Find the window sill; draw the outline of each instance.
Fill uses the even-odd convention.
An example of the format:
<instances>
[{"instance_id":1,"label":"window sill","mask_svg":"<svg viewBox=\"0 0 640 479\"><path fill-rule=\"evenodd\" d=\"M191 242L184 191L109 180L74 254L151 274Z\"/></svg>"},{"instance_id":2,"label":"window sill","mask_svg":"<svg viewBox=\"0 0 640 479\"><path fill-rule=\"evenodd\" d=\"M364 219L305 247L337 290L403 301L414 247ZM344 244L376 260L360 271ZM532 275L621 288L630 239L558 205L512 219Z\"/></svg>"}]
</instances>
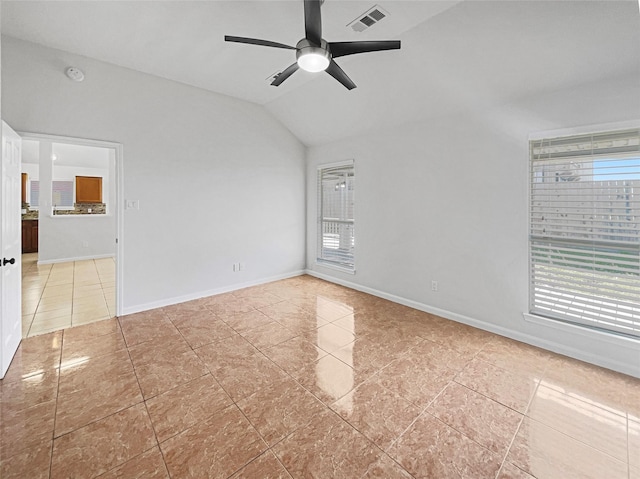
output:
<instances>
[{"instance_id":1,"label":"window sill","mask_svg":"<svg viewBox=\"0 0 640 479\"><path fill-rule=\"evenodd\" d=\"M50 218L58 219L59 218L76 218L78 217L85 218L89 217L98 218L110 217L114 215L110 214L97 214L90 213L88 214L72 214L50 215L46 215Z\"/></svg>"},{"instance_id":2,"label":"window sill","mask_svg":"<svg viewBox=\"0 0 640 479\"><path fill-rule=\"evenodd\" d=\"M524 320L528 322L565 332L616 345L621 346L637 345L639 340L612 332L600 330L549 318L529 313L523 313Z\"/></svg>"},{"instance_id":3,"label":"window sill","mask_svg":"<svg viewBox=\"0 0 640 479\"><path fill-rule=\"evenodd\" d=\"M316 261L315 264L322 267L338 271L349 274L355 274L355 268L349 268L335 264L330 263L322 261Z\"/></svg>"}]
</instances>

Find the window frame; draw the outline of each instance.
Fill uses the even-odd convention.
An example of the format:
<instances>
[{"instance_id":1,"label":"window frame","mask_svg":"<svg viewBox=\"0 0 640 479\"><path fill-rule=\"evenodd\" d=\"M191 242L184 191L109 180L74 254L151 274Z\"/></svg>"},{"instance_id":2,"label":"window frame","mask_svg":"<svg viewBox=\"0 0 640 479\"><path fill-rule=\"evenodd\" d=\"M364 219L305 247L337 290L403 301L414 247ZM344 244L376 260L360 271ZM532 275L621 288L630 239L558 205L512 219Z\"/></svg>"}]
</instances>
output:
<instances>
[{"instance_id":1,"label":"window frame","mask_svg":"<svg viewBox=\"0 0 640 479\"><path fill-rule=\"evenodd\" d=\"M535 322L544 321L551 321L559 325L563 324L586 331L599 332L607 335L625 338L634 341L640 338L639 323L636 312L631 317L631 331L621 331L619 327L620 315L616 316L611 322L611 326L605 325L609 320L605 318L608 313L604 305L599 318L594 320L589 318L571 319L567 315L541 312L539 308L534 307L536 285L540 285L536 280L534 269L534 249L539 241L560 244L559 248L574 249L579 242L589 246L593 251L592 267L593 273L600 272L601 263L598 255L610 254L599 250L605 247L600 243L607 243L599 239L601 225L596 217L591 219L590 228L587 228L589 235L585 241L581 241L570 234L564 239L556 237L543 238L534 234L534 226L539 226L538 220L534 218L534 184L536 177L533 149L534 144L539 145L541 140L569 140L584 136L599 137L631 130L640 130L640 122L632 121L618 123L536 133L529 136L528 179L528 228L527 232L528 238L527 244L529 285L528 302L528 312L523 314L526 320ZM608 155L582 155L582 162L586 157L593 176L591 180L594 184L591 190L594 196L599 188L604 187L596 185L594 181L597 163L620 161L640 157L640 149L632 152L626 152L619 156L615 153ZM588 287L577 292L587 298L585 303L580 305L578 309L585 307L587 312L590 306L604 297L597 287L593 288ZM571 217L562 224L570 233L576 231L571 226ZM632 243L630 248L636 250L640 249L640 242ZM567 162L579 157L579 155L568 157ZM636 181L635 177L631 176L624 181ZM618 303L614 303L616 311L622 307ZM610 263L616 267L623 263L615 262ZM593 204L600 206L602 199ZM582 297L575 298L581 304ZM591 288L591 294L584 293ZM583 175L585 166L581 166ZM560 288L557 293L563 293ZM607 184L606 188L613 187ZM561 253L566 256L566 251ZM573 268L569 266L567 271Z\"/></svg>"},{"instance_id":2,"label":"window frame","mask_svg":"<svg viewBox=\"0 0 640 479\"><path fill-rule=\"evenodd\" d=\"M352 159L343 161L318 165L316 172L317 219L316 224L317 229L316 234L316 255L315 264L324 267L351 274L355 274L356 268L355 239L355 226L356 222L355 205L355 179L356 175L355 160ZM349 263L342 261L332 260L323 256L323 226L326 220L323 214L323 190L322 185L323 173L329 170L350 167L352 176L351 185L351 196L353 204L351 208L353 218L350 220L340 219L339 222L348 222L351 226L351 260Z\"/></svg>"}]
</instances>

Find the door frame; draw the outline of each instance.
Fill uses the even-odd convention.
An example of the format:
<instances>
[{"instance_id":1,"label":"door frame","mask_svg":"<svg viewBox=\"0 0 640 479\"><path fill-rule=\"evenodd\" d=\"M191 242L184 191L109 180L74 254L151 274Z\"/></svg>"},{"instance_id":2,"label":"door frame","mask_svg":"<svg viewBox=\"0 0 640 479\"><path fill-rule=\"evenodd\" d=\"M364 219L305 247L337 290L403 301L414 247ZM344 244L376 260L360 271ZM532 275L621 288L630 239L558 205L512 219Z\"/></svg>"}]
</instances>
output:
<instances>
[{"instance_id":1,"label":"door frame","mask_svg":"<svg viewBox=\"0 0 640 479\"><path fill-rule=\"evenodd\" d=\"M115 237L116 245L115 252L116 274L116 316L121 316L123 308L122 303L123 280L124 234L124 207L123 194L124 188L123 175L123 144L115 142L56 135L19 131L17 132L23 140L46 141L79 145L114 149L115 153L115 187L116 191L115 206L113 210L116 226Z\"/></svg>"}]
</instances>

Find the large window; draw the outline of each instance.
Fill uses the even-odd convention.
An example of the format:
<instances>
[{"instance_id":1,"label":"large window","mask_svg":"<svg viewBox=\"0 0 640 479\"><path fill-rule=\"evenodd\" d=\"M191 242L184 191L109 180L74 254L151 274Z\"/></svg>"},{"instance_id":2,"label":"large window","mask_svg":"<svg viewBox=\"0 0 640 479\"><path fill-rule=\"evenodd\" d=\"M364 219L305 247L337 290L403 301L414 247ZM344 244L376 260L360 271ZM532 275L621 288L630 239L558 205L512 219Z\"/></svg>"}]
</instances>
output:
<instances>
[{"instance_id":1,"label":"large window","mask_svg":"<svg viewBox=\"0 0 640 479\"><path fill-rule=\"evenodd\" d=\"M530 312L543 316L640 338L640 129L586 135L535 140L530 143L531 160L530 185Z\"/></svg>"},{"instance_id":2,"label":"large window","mask_svg":"<svg viewBox=\"0 0 640 479\"><path fill-rule=\"evenodd\" d=\"M318 170L318 251L317 258L318 262L339 267L354 272L354 249L355 245L354 228L354 200L355 186L354 165L353 160L345 163L321 166Z\"/></svg>"}]
</instances>

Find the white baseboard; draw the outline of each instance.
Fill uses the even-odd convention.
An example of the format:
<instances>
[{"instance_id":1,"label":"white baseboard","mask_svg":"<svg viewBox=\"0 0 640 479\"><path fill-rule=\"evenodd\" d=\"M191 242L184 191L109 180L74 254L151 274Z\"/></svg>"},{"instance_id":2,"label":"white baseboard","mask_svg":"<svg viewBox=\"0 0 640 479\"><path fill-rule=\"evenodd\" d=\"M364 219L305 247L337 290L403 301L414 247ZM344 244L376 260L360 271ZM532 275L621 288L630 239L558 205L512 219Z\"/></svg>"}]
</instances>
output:
<instances>
[{"instance_id":1,"label":"white baseboard","mask_svg":"<svg viewBox=\"0 0 640 479\"><path fill-rule=\"evenodd\" d=\"M68 262L88 260L96 259L113 258L115 257L115 254L105 254L103 255L94 255L79 257L61 258L57 259L45 260L38 260L37 265L47 264L51 264Z\"/></svg>"},{"instance_id":2,"label":"white baseboard","mask_svg":"<svg viewBox=\"0 0 640 479\"><path fill-rule=\"evenodd\" d=\"M549 320L535 321L538 325L568 331L572 328L580 330L577 335L596 341L605 341L622 353L623 357L629 357L630 361L620 361L568 345L499 326L464 315L442 309L337 278L307 269L306 274L334 283L338 284L410 307L419 310L516 340L573 358L587 362L629 375L640 378L640 342L632 339L585 329ZM527 315L527 320L531 322L531 315Z\"/></svg>"},{"instance_id":3,"label":"white baseboard","mask_svg":"<svg viewBox=\"0 0 640 479\"><path fill-rule=\"evenodd\" d=\"M131 306L123 308L122 315L132 314L181 303L202 298L230 292L249 287L298 276L305 274L305 269L291 272L242 283L238 283L223 287L165 299L148 303Z\"/></svg>"}]
</instances>

